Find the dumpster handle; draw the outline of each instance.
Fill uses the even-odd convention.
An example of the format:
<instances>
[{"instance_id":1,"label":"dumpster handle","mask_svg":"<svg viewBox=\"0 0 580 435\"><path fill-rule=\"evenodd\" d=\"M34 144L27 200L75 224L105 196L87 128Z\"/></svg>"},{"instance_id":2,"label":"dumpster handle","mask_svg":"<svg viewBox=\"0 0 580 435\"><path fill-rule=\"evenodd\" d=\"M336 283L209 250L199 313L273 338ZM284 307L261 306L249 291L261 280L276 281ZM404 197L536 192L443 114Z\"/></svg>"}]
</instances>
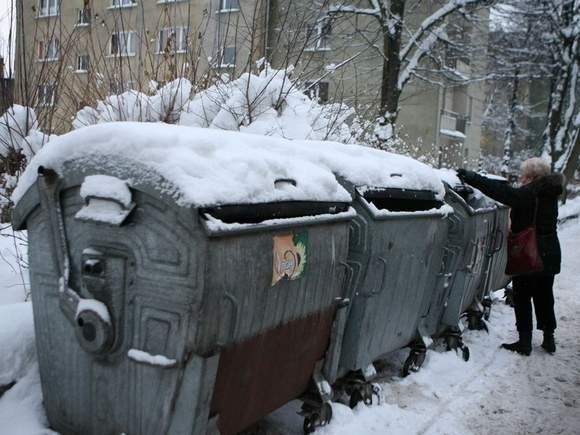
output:
<instances>
[{"instance_id":1,"label":"dumpster handle","mask_svg":"<svg viewBox=\"0 0 580 435\"><path fill-rule=\"evenodd\" d=\"M239 303L237 299L233 294L229 292L225 292L221 300L228 301L231 307L231 311L229 333L229 338L233 339L237 328L238 319ZM223 342L218 328L218 337L217 344L218 348L223 348L227 343L227 337Z\"/></svg>"},{"instance_id":2,"label":"dumpster handle","mask_svg":"<svg viewBox=\"0 0 580 435\"><path fill-rule=\"evenodd\" d=\"M37 171L42 181L38 183L41 202L48 215L49 230L52 234L51 241L59 272L58 286L59 304L65 316L73 326L79 343L84 350L93 353L102 353L107 351L113 342L114 334L111 315L105 304L95 299L82 298L77 291L70 287L69 283L70 275L70 259L62 207L60 202L59 177L56 171L40 166Z\"/></svg>"},{"instance_id":3,"label":"dumpster handle","mask_svg":"<svg viewBox=\"0 0 580 435\"><path fill-rule=\"evenodd\" d=\"M276 188L280 187L281 184L290 184L295 187L297 184L296 180L295 179L287 178L278 178L280 179L275 179L274 184Z\"/></svg>"},{"instance_id":4,"label":"dumpster handle","mask_svg":"<svg viewBox=\"0 0 580 435\"><path fill-rule=\"evenodd\" d=\"M495 254L499 252L502 248L504 240L505 235L503 231L499 227L496 232L496 237L494 237L494 249L492 250L492 254ZM500 236L499 239L500 240L499 244L497 243L498 237L497 239L498 234Z\"/></svg>"},{"instance_id":5,"label":"dumpster handle","mask_svg":"<svg viewBox=\"0 0 580 435\"><path fill-rule=\"evenodd\" d=\"M52 235L52 243L60 275L59 280L59 295L60 305L65 315L71 322L75 323L76 312L80 299L79 294L69 287L70 266L70 262L62 212L59 195L58 186L59 176L54 170L40 166L37 171L43 182L39 184L42 188L40 197L43 204L47 209L49 225Z\"/></svg>"},{"instance_id":6,"label":"dumpster handle","mask_svg":"<svg viewBox=\"0 0 580 435\"><path fill-rule=\"evenodd\" d=\"M473 273L473 269L475 268L475 264L477 263L478 255L478 249L477 249L479 245L478 243L473 241L474 240L470 240L470 243L473 247L472 261L471 262L466 268L469 273Z\"/></svg>"},{"instance_id":7,"label":"dumpster handle","mask_svg":"<svg viewBox=\"0 0 580 435\"><path fill-rule=\"evenodd\" d=\"M383 271L381 280L378 289L372 290L367 293L360 293L360 296L365 297L372 297L377 295L381 293L384 288L384 284L386 280L387 270L387 261L384 257L380 256L376 258L378 262L382 264L383 268Z\"/></svg>"},{"instance_id":8,"label":"dumpster handle","mask_svg":"<svg viewBox=\"0 0 580 435\"><path fill-rule=\"evenodd\" d=\"M344 279L346 291L350 290L351 288L354 275L354 271L352 267L348 262L344 261L340 261L340 265L342 265L345 269L346 273L345 274L345 279Z\"/></svg>"}]
</instances>

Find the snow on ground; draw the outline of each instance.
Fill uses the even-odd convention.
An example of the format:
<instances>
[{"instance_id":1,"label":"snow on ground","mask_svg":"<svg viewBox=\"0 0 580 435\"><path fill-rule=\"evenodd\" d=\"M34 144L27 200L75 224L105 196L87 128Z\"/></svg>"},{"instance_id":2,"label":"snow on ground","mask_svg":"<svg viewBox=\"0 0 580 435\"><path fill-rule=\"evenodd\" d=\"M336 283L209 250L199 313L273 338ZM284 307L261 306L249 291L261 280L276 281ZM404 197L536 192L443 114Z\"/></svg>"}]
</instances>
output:
<instances>
[{"instance_id":1,"label":"snow on ground","mask_svg":"<svg viewBox=\"0 0 580 435\"><path fill-rule=\"evenodd\" d=\"M560 206L559 210L559 214L558 216L560 221L563 221L580 216L580 196L567 200L565 204Z\"/></svg>"},{"instance_id":2,"label":"snow on ground","mask_svg":"<svg viewBox=\"0 0 580 435\"><path fill-rule=\"evenodd\" d=\"M23 262L18 260L26 259L26 244L23 233L15 232L6 224L0 224L0 305L20 302L26 299L28 284L28 277L26 271L21 269Z\"/></svg>"},{"instance_id":3,"label":"snow on ground","mask_svg":"<svg viewBox=\"0 0 580 435\"><path fill-rule=\"evenodd\" d=\"M362 405L353 410L339 404L333 404L334 418L330 425L316 432L323 435L384 434L532 434L578 434L580 425L580 345L577 334L580 329L580 258L577 254L577 247L580 242L580 220L567 222L560 232L563 248L563 273L558 276L555 287L557 315L560 323L556 335L558 348L555 355L548 355L540 348L541 334L535 333L533 354L527 358L499 349L500 343L516 338L512 309L499 301L494 305L490 321L490 333L466 331L464 338L471 351L471 360L466 363L453 353L429 351L423 370L404 379L397 376L407 352L400 352L390 357L382 371L383 403L369 407ZM8 282L17 282L16 277L0 260L0 269L8 279L0 282L0 385L10 378L19 381L0 398L0 435L32 435L53 433L46 428L32 338L32 320L30 303L14 304L14 291ZM302 420L296 414L297 405L293 402L265 419L259 426L268 434L301 434ZM4 254L10 245L4 240L1 244Z\"/></svg>"}]
</instances>

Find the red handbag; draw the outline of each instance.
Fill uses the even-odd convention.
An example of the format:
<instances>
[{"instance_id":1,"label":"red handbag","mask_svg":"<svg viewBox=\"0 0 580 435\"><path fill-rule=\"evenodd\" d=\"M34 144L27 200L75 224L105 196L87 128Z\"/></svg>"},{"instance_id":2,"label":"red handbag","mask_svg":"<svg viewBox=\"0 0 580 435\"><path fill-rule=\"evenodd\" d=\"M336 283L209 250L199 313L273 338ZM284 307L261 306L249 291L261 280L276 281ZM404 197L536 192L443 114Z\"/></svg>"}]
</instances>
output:
<instances>
[{"instance_id":1,"label":"red handbag","mask_svg":"<svg viewBox=\"0 0 580 435\"><path fill-rule=\"evenodd\" d=\"M539 250L536 229L536 219L538 204L537 199L534 214L532 225L517 233L510 233L507 241L508 255L508 259L506 267L506 275L519 275L528 274L536 272L541 272L544 268L543 262Z\"/></svg>"}]
</instances>

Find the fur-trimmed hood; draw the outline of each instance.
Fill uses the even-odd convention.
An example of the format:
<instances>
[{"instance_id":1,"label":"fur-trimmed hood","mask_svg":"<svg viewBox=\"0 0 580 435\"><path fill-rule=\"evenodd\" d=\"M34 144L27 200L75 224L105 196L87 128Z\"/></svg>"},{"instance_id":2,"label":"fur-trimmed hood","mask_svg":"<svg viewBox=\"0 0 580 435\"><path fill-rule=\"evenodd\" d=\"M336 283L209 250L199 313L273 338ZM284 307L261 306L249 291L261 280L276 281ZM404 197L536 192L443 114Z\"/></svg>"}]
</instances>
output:
<instances>
[{"instance_id":1,"label":"fur-trimmed hood","mask_svg":"<svg viewBox=\"0 0 580 435\"><path fill-rule=\"evenodd\" d=\"M539 196L558 196L562 194L564 190L565 179L563 175L558 173L554 173L549 175L541 177L532 183L533 189Z\"/></svg>"}]
</instances>

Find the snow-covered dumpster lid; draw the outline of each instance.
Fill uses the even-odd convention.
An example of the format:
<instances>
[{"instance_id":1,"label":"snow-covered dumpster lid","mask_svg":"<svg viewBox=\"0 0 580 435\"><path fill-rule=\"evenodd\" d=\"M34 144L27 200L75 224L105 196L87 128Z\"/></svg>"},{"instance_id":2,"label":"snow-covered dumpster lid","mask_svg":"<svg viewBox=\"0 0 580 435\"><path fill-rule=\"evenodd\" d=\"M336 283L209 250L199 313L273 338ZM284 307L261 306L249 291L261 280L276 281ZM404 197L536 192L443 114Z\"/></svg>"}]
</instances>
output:
<instances>
[{"instance_id":1,"label":"snow-covered dumpster lid","mask_svg":"<svg viewBox=\"0 0 580 435\"><path fill-rule=\"evenodd\" d=\"M77 130L52 140L34 157L21 178L12 198L16 205L36 181L39 167L49 168L62 175L67 164L74 161L112 168L131 162L143 169L125 181L131 186L151 184L162 193L169 196L180 206L199 208L233 204L255 204L299 201L318 202L347 203L351 201L350 195L340 184L331 170L323 165L312 161L286 140L239 133L162 124L128 123L101 124Z\"/></svg>"},{"instance_id":2,"label":"snow-covered dumpster lid","mask_svg":"<svg viewBox=\"0 0 580 435\"><path fill-rule=\"evenodd\" d=\"M445 188L440 176L432 167L408 157L364 146L337 144L332 142L296 141L295 146L312 161L327 167L339 177L351 185L352 189L360 188L381 190L396 189L432 192L436 200L443 200L445 193Z\"/></svg>"},{"instance_id":3,"label":"snow-covered dumpster lid","mask_svg":"<svg viewBox=\"0 0 580 435\"><path fill-rule=\"evenodd\" d=\"M334 172L351 194L359 200L375 219L412 216L418 217L430 214L445 215L452 211L444 205L445 188L438 174L429 166L411 158L367 147L355 145L339 145L327 142L309 142L301 145L310 156L311 160L327 167Z\"/></svg>"}]
</instances>

